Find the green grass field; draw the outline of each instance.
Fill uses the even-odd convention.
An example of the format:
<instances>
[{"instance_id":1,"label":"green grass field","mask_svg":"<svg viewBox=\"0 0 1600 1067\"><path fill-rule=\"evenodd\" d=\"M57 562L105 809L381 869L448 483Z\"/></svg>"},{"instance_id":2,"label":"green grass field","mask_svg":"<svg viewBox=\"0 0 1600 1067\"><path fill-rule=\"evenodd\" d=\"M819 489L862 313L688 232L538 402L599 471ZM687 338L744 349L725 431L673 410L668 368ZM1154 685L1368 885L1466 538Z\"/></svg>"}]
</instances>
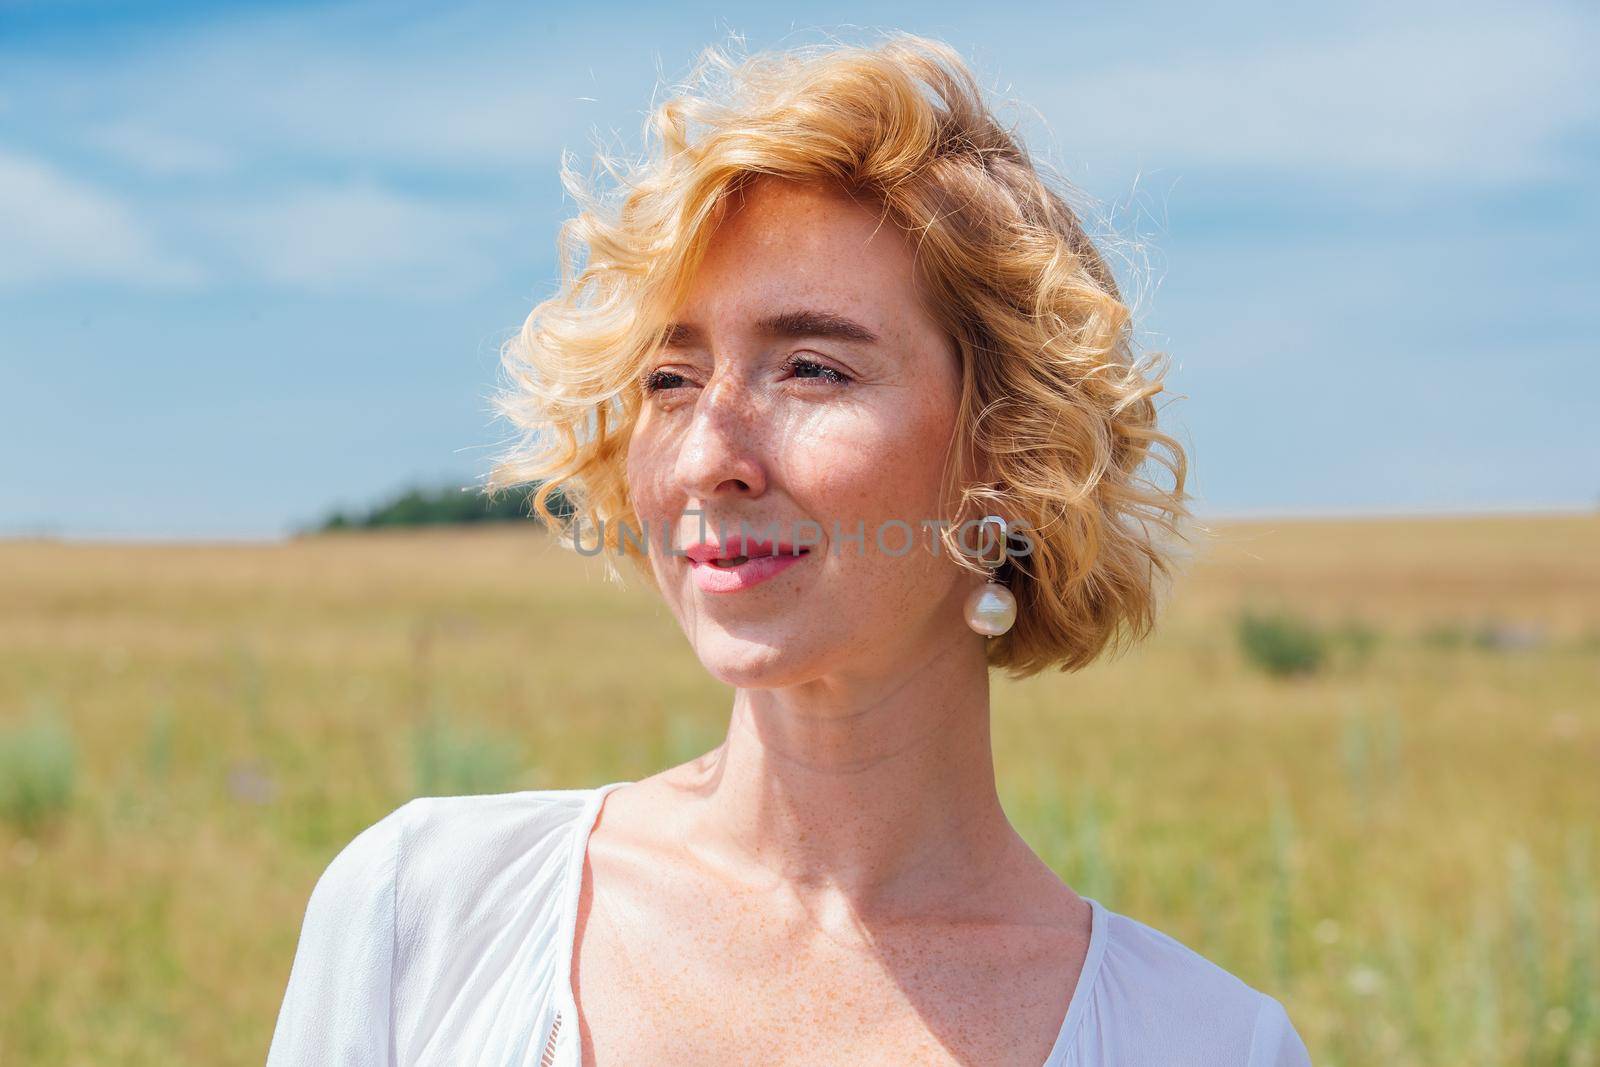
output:
<instances>
[{"instance_id":1,"label":"green grass field","mask_svg":"<svg viewBox=\"0 0 1600 1067\"><path fill-rule=\"evenodd\" d=\"M1003 800L1020 830L1074 887L1175 936L1284 1001L1319 1065L1600 1064L1600 516L1230 522L1196 553L1155 638L1122 658L1079 673L995 684L995 745ZM309 892L325 863L359 830L414 795L580 786L643 777L719 743L731 693L704 675L668 612L648 590L606 584L596 563L562 553L531 527L327 536L276 545L198 547L0 543L0 937L0 1064L261 1064L265 1055ZM1243 611L1285 614L1315 628L1316 669L1278 676L1257 664L1295 636L1288 623L1266 623L1247 647L1238 622Z\"/></svg>"}]
</instances>

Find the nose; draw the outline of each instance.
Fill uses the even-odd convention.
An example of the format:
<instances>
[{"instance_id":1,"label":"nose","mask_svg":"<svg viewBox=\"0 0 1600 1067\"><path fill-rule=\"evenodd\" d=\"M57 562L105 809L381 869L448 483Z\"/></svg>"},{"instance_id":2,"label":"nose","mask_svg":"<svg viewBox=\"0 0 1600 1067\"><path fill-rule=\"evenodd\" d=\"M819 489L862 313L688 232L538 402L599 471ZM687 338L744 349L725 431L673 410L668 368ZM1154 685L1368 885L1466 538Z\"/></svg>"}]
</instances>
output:
<instances>
[{"instance_id":1,"label":"nose","mask_svg":"<svg viewBox=\"0 0 1600 1067\"><path fill-rule=\"evenodd\" d=\"M690 424L680 442L675 471L681 489L702 502L725 496L758 497L766 490L766 469L761 453L763 419L749 390L730 374L715 374L696 401Z\"/></svg>"}]
</instances>

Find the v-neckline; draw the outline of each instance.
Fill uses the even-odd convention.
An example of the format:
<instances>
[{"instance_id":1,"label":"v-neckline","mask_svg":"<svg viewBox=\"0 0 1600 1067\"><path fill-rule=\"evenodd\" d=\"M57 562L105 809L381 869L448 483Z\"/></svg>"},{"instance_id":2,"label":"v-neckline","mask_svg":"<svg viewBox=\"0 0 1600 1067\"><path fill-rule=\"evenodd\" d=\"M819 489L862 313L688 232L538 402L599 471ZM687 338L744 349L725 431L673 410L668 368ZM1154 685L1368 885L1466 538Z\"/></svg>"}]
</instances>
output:
<instances>
[{"instance_id":1,"label":"v-neckline","mask_svg":"<svg viewBox=\"0 0 1600 1067\"><path fill-rule=\"evenodd\" d=\"M562 947L560 999L556 1021L563 1029L571 1029L572 1064L582 1065L582 1037L572 978L572 970L576 947L576 922L588 842L599 816L605 797L618 787L633 783L629 781L616 781L592 788L579 816L568 860L566 875L566 891L558 936ZM565 1067L558 1063L554 1067Z\"/></svg>"},{"instance_id":2,"label":"v-neckline","mask_svg":"<svg viewBox=\"0 0 1600 1067\"><path fill-rule=\"evenodd\" d=\"M565 901L558 934L562 948L560 1000L557 1019L562 1027L571 1029L572 1064L557 1064L553 1067L582 1067L582 1037L572 977L572 968L576 950L576 921L589 840L598 821L605 798L618 787L634 783L625 779L593 787L580 813L568 858ZM1091 908L1090 937L1084 960L1060 1028L1042 1067L1056 1067L1064 1062L1064 1056L1080 1025L1098 977L1108 938L1108 912L1097 899L1078 894Z\"/></svg>"}]
</instances>

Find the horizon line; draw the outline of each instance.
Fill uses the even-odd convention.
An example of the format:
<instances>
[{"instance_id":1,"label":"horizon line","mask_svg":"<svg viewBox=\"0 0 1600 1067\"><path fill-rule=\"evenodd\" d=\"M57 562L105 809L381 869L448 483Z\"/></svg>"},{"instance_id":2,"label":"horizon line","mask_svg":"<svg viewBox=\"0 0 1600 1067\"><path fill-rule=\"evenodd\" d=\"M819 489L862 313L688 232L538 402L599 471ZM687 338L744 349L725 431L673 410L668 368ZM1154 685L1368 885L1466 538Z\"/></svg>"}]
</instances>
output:
<instances>
[{"instance_id":1,"label":"horizon line","mask_svg":"<svg viewBox=\"0 0 1600 1067\"><path fill-rule=\"evenodd\" d=\"M1243 509L1193 510L1194 522L1349 521L1429 520L1531 517L1600 517L1600 502L1590 506L1537 504L1499 505L1471 508L1441 505L1396 508L1332 507L1266 507ZM205 546L286 544L302 538L320 536L324 531L297 531L245 532L228 534L143 533L127 531L67 531L23 528L0 529L0 543L47 541L72 544L174 545ZM510 522L421 524L372 528L354 527L340 534L491 527L500 528L511 524ZM542 532L543 525L530 518L530 528Z\"/></svg>"}]
</instances>

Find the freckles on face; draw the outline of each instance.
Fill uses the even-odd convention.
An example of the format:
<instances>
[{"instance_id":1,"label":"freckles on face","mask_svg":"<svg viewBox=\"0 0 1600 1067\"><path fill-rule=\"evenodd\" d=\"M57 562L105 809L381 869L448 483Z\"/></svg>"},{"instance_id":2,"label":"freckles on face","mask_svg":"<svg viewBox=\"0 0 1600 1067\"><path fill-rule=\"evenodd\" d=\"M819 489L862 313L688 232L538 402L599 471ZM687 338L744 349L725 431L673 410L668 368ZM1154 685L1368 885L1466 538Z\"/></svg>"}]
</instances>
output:
<instances>
[{"instance_id":1,"label":"freckles on face","mask_svg":"<svg viewBox=\"0 0 1600 1067\"><path fill-rule=\"evenodd\" d=\"M912 551L901 557L879 554L874 535L879 524L894 518L911 525L919 549L929 542L922 520L940 517L939 484L958 404L959 376L953 345L919 300L909 242L892 223L842 194L825 188L760 179L729 204L675 318L674 332L645 369L640 411L629 442L626 475L635 511L653 529L676 522L686 509L699 509L713 522L784 523L786 540L802 519L822 527L823 551L762 584L727 596L707 596L693 588L682 560L651 555L659 583L687 627L723 622L718 638L760 637L768 649L787 627L794 639L830 620L835 633L849 633L842 620L880 626L880 615L927 597L936 570ZM860 522L866 524L866 548L829 546L836 524L848 538ZM898 552L906 536L900 530L884 534L889 551Z\"/></svg>"}]
</instances>

